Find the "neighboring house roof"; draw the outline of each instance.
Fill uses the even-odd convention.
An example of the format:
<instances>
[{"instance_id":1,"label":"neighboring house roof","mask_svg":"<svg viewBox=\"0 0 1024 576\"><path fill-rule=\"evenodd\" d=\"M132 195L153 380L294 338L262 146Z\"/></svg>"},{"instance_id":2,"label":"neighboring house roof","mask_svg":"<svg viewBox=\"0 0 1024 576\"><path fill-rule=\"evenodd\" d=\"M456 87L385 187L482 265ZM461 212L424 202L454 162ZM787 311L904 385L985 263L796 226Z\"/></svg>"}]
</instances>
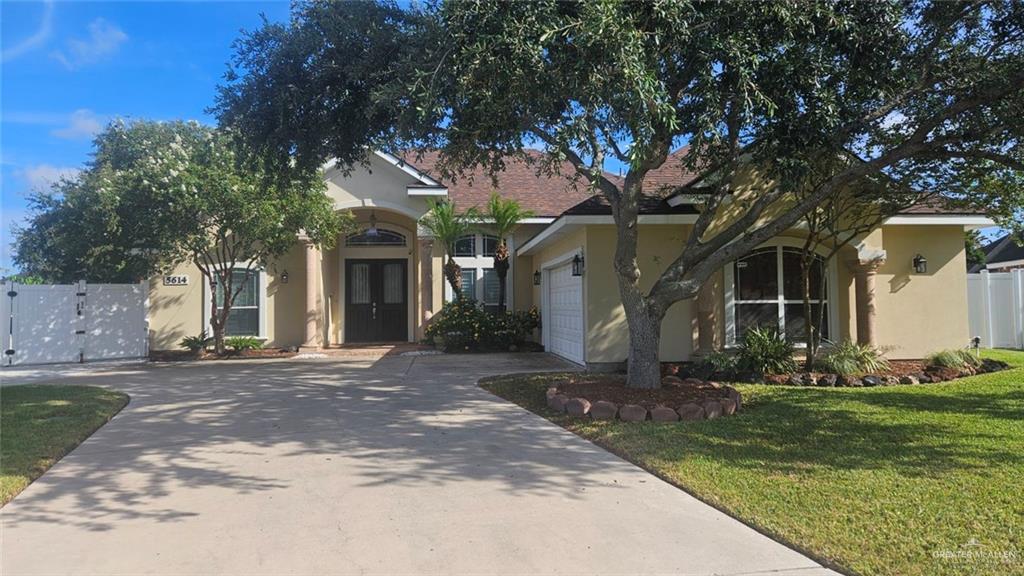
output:
<instances>
[{"instance_id":1,"label":"neighboring house roof","mask_svg":"<svg viewBox=\"0 0 1024 576\"><path fill-rule=\"evenodd\" d=\"M1019 263L1024 267L1024 244L1019 244L1015 238L1009 233L985 246L983 249L986 255L986 260L984 265L977 265L971 269L971 272L976 272L986 268L997 268L1016 265Z\"/></svg>"}]
</instances>

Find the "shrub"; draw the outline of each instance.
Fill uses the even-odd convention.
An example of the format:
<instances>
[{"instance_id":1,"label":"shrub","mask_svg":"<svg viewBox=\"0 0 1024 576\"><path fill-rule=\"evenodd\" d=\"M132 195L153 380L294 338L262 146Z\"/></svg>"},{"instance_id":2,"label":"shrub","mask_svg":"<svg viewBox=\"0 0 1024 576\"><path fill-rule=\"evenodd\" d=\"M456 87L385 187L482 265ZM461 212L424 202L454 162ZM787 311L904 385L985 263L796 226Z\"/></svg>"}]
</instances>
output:
<instances>
[{"instance_id":1,"label":"shrub","mask_svg":"<svg viewBox=\"0 0 1024 576\"><path fill-rule=\"evenodd\" d=\"M723 351L714 351L698 359L697 367L699 372L708 376L715 374L734 375L739 369L739 356Z\"/></svg>"},{"instance_id":2,"label":"shrub","mask_svg":"<svg viewBox=\"0 0 1024 576\"><path fill-rule=\"evenodd\" d=\"M842 375L850 375L866 373L887 371L890 366L889 361L884 358L883 351L873 346L846 340L836 344L829 345L815 361L815 365L820 371Z\"/></svg>"},{"instance_id":3,"label":"shrub","mask_svg":"<svg viewBox=\"0 0 1024 576\"><path fill-rule=\"evenodd\" d=\"M200 352L206 349L211 344L213 339L210 337L204 329L199 335L186 337L181 340L180 345L181 346L192 352Z\"/></svg>"},{"instance_id":4,"label":"shrub","mask_svg":"<svg viewBox=\"0 0 1024 576\"><path fill-rule=\"evenodd\" d=\"M943 368L950 368L961 369L970 367L975 369L982 364L982 360L966 349L953 349L936 352L926 358L926 362L928 366Z\"/></svg>"},{"instance_id":5,"label":"shrub","mask_svg":"<svg viewBox=\"0 0 1024 576\"><path fill-rule=\"evenodd\" d=\"M744 335L738 350L739 368L761 374L783 374L795 372L797 367L794 357L794 346L774 327L761 326L748 329Z\"/></svg>"},{"instance_id":6,"label":"shrub","mask_svg":"<svg viewBox=\"0 0 1024 576\"><path fill-rule=\"evenodd\" d=\"M425 339L427 343L438 346L447 351L507 350L510 346L521 344L539 325L539 315L536 308L523 312L490 313L471 300L456 300L446 304L439 314L434 317L425 331Z\"/></svg>"},{"instance_id":7,"label":"shrub","mask_svg":"<svg viewBox=\"0 0 1024 576\"><path fill-rule=\"evenodd\" d=\"M256 337L252 336L236 336L225 338L225 345L233 350L237 352L242 352L248 350L263 349L263 341Z\"/></svg>"}]
</instances>

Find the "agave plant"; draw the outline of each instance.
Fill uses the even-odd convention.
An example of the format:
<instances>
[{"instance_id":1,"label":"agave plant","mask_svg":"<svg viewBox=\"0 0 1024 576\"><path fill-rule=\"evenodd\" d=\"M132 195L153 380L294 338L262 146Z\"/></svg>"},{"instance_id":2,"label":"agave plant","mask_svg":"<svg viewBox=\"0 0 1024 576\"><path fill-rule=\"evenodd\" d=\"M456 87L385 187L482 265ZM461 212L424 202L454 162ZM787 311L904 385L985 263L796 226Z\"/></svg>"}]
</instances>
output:
<instances>
[{"instance_id":1,"label":"agave plant","mask_svg":"<svg viewBox=\"0 0 1024 576\"><path fill-rule=\"evenodd\" d=\"M454 202L443 200L439 201L432 199L428 201L430 209L421 219L420 224L429 231L436 241L441 244L446 261L443 268L446 279L450 285L457 300L462 298L462 282L461 267L455 262L453 257L455 244L458 239L472 232L479 221L479 212L475 207L460 213Z\"/></svg>"},{"instance_id":2,"label":"agave plant","mask_svg":"<svg viewBox=\"0 0 1024 576\"><path fill-rule=\"evenodd\" d=\"M485 215L493 233L498 237L498 245L493 256L493 267L499 281L499 294L498 303L500 311L505 311L506 295L506 278L510 266L509 255L506 238L512 235L523 219L533 216L533 211L524 210L517 201L510 199L504 199L494 192L490 197Z\"/></svg>"}]
</instances>

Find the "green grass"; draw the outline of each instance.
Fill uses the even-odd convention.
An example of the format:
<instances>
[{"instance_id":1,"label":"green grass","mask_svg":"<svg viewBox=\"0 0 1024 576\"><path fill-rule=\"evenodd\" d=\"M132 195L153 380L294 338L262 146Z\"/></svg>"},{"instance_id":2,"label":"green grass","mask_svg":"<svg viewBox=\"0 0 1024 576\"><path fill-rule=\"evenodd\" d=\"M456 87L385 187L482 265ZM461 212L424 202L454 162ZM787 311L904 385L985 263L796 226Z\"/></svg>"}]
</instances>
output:
<instances>
[{"instance_id":1,"label":"green grass","mask_svg":"<svg viewBox=\"0 0 1024 576\"><path fill-rule=\"evenodd\" d=\"M985 355L1008 362L1014 369L938 384L869 388L812 388L737 384L744 397L744 410L735 417L685 424L600 422L569 419L545 408L544 390L553 377L547 374L482 382L484 388L528 408L634 462L741 519L817 556L862 574L940 575L945 574L1024 574L1024 352L992 351ZM945 552L973 555L973 560L942 559ZM1017 556L1009 561L992 559L1000 553Z\"/></svg>"},{"instance_id":2,"label":"green grass","mask_svg":"<svg viewBox=\"0 0 1024 576\"><path fill-rule=\"evenodd\" d=\"M128 395L110 390L87 386L22 385L0 388L0 505L7 503L60 459L112 418L128 401Z\"/></svg>"}]
</instances>

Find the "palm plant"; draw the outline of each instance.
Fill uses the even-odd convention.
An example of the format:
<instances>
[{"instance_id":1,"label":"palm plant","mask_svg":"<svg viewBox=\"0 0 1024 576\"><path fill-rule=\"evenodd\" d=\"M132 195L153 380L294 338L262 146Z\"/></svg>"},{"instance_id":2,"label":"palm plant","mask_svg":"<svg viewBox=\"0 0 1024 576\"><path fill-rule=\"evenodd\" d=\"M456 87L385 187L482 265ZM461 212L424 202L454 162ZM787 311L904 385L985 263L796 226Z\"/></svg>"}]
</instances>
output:
<instances>
[{"instance_id":1,"label":"palm plant","mask_svg":"<svg viewBox=\"0 0 1024 576\"><path fill-rule=\"evenodd\" d=\"M428 199L430 209L421 219L420 224L430 232L437 242L441 244L446 261L444 265L444 274L457 299L462 299L462 282L461 267L456 264L453 257L455 244L458 239L472 232L479 219L479 211L475 208L471 208L460 214L453 201Z\"/></svg>"},{"instance_id":2,"label":"palm plant","mask_svg":"<svg viewBox=\"0 0 1024 576\"><path fill-rule=\"evenodd\" d=\"M533 216L533 211L524 210L517 201L510 199L503 199L495 192L490 197L485 215L492 230L499 240L493 258L493 267L499 281L499 310L505 312L506 302L506 278L510 266L509 255L506 238L512 235L523 219Z\"/></svg>"}]
</instances>

